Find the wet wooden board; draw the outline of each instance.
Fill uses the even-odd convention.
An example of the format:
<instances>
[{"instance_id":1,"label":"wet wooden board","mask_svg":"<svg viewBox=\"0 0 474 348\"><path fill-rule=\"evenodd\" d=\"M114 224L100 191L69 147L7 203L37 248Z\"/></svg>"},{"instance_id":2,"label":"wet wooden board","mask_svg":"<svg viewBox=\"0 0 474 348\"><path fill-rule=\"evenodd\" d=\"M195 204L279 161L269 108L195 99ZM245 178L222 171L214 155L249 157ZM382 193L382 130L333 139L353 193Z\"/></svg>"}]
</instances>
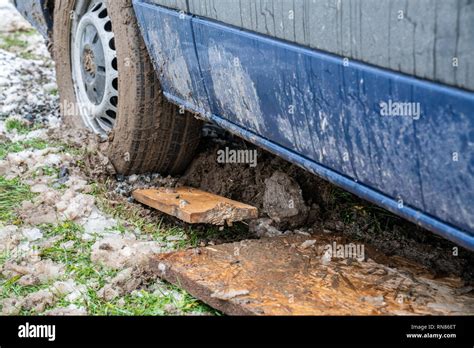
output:
<instances>
[{"instance_id":1,"label":"wet wooden board","mask_svg":"<svg viewBox=\"0 0 474 348\"><path fill-rule=\"evenodd\" d=\"M388 258L364 247L365 258L361 261L351 258L338 257L337 251L329 260L327 250L339 250L341 244L345 249L348 244L342 239L320 235L313 237L293 235L257 240L251 240L157 255L151 259L150 266L156 275L183 288L198 299L229 315L425 315L432 314L455 315L472 315L474 311L474 293L462 289L464 285L460 279L446 278L436 279L424 268L402 258Z\"/></svg>"},{"instance_id":2,"label":"wet wooden board","mask_svg":"<svg viewBox=\"0 0 474 348\"><path fill-rule=\"evenodd\" d=\"M249 205L196 189L187 187L182 187L174 189L166 188L138 190L133 192L133 197L138 201L165 213L176 217L188 223L205 223L217 225L222 225L244 220L253 219L258 217L258 212L257 208Z\"/></svg>"}]
</instances>

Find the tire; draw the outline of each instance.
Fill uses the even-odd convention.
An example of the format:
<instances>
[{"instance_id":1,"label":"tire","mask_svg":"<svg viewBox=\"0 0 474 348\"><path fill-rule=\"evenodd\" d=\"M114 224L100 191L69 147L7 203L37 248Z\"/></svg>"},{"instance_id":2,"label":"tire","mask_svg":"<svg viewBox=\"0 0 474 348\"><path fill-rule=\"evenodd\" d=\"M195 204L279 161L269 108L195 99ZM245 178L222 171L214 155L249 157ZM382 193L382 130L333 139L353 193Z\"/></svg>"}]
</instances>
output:
<instances>
[{"instance_id":1,"label":"tire","mask_svg":"<svg viewBox=\"0 0 474 348\"><path fill-rule=\"evenodd\" d=\"M130 0L92 0L107 6L107 12L111 22L115 43L116 59L114 69L118 70L118 99L112 131L107 134L110 141L108 155L118 173L128 175L134 173L146 173L155 172L165 174L177 174L184 171L192 159L199 143L202 124L188 112L180 113L177 106L167 101L163 95L161 87L140 32ZM77 1L60 0L56 2L54 13L54 57L56 62L57 78L64 121L68 126L80 128L87 127L84 114L77 100L78 90L73 78L71 46L73 22L73 15Z\"/></svg>"}]
</instances>

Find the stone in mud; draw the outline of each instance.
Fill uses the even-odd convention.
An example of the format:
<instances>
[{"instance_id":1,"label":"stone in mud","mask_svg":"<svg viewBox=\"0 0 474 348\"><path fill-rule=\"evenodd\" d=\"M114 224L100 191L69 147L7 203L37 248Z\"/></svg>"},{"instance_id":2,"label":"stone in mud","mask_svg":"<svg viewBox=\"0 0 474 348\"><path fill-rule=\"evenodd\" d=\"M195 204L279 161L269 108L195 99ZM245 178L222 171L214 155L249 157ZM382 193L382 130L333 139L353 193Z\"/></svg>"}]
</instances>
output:
<instances>
[{"instance_id":1,"label":"stone in mud","mask_svg":"<svg viewBox=\"0 0 474 348\"><path fill-rule=\"evenodd\" d=\"M276 171L271 177L265 180L265 188L263 200L263 204L264 210L271 219L275 221L276 226L281 229L292 228L296 228L304 224L308 216L309 209L306 205L303 198L301 189L297 183L290 177L286 174L280 171Z\"/></svg>"},{"instance_id":2,"label":"stone in mud","mask_svg":"<svg viewBox=\"0 0 474 348\"><path fill-rule=\"evenodd\" d=\"M258 237L263 238L267 237L268 238L275 237L283 234L283 232L282 232L273 226L271 225L275 222L271 219L267 218L260 218L262 219L252 220L249 223L249 231L254 234Z\"/></svg>"},{"instance_id":3,"label":"stone in mud","mask_svg":"<svg viewBox=\"0 0 474 348\"><path fill-rule=\"evenodd\" d=\"M31 185L30 191L34 193L43 193L49 190L49 187L47 185L43 184L36 184L32 186Z\"/></svg>"},{"instance_id":4,"label":"stone in mud","mask_svg":"<svg viewBox=\"0 0 474 348\"><path fill-rule=\"evenodd\" d=\"M304 250L305 249L312 247L316 244L316 240L306 240L306 241L302 243L299 247Z\"/></svg>"}]
</instances>

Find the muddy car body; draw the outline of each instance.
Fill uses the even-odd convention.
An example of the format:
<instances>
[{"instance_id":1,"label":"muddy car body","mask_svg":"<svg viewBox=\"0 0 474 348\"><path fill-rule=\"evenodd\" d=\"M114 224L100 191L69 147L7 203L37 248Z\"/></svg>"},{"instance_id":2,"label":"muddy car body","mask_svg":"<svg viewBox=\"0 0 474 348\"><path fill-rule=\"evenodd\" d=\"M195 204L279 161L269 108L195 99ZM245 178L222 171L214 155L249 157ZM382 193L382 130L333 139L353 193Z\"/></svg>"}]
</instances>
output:
<instances>
[{"instance_id":1,"label":"muddy car body","mask_svg":"<svg viewBox=\"0 0 474 348\"><path fill-rule=\"evenodd\" d=\"M427 1L403 3L395 0L319 1L147 0L120 1L122 8L132 8L130 19L125 12L122 21L112 18L114 31L133 22L137 23L165 99L180 107L180 115L186 110L300 166L351 192L465 247L474 251L474 92L474 61L470 58L474 50L474 2L465 0ZM46 0L26 1L16 0L16 6L54 43L56 28L65 24L57 18L60 1ZM127 53L119 53L119 80L127 66ZM126 172L143 170L139 165L131 169L116 159L117 166Z\"/></svg>"}]
</instances>

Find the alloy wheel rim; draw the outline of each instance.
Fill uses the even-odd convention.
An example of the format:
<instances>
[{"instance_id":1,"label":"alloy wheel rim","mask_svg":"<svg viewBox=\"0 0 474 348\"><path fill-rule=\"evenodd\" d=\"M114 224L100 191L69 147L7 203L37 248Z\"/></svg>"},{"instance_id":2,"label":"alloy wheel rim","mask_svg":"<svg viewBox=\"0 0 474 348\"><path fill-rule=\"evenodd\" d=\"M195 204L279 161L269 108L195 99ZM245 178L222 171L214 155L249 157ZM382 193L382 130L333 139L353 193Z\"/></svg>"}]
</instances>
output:
<instances>
[{"instance_id":1,"label":"alloy wheel rim","mask_svg":"<svg viewBox=\"0 0 474 348\"><path fill-rule=\"evenodd\" d=\"M112 130L116 122L118 99L118 81L117 58L114 35L112 29L112 24L107 11L106 2L99 0L88 1L81 0L76 3L73 19L71 35L71 60L73 81L79 113L86 125L97 134L106 135Z\"/></svg>"}]
</instances>

